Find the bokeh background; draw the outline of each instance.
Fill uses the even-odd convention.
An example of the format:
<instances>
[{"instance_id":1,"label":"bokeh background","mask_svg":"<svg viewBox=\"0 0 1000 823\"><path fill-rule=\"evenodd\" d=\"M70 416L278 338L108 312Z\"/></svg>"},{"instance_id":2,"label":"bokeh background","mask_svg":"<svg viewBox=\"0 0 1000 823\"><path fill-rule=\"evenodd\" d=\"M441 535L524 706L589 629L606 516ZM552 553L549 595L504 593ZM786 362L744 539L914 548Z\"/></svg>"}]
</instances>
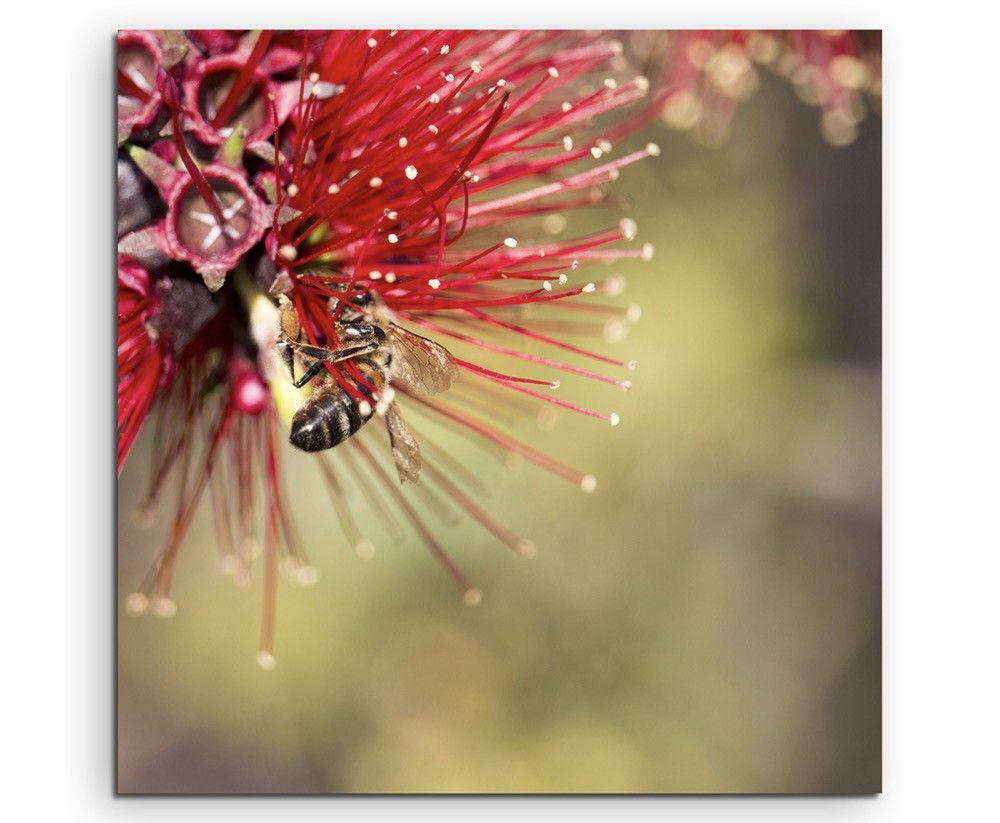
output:
<instances>
[{"instance_id":1,"label":"bokeh background","mask_svg":"<svg viewBox=\"0 0 1000 823\"><path fill-rule=\"evenodd\" d=\"M881 133L877 117L864 120L856 143L835 149L821 138L816 110L801 105L786 84L765 74L757 94L737 110L728 142L708 149L656 122L616 152L658 141L662 155L624 171L616 187L639 225L638 240L656 244L654 260L596 267L594 279L620 271L629 283L621 301L642 305L642 317L613 353L640 361L631 393L567 377L558 396L622 414L619 428L567 413L517 426L516 435L600 478L592 496L527 464L514 474L465 439L411 414L412 422L468 462L493 491L488 508L540 548L535 559L518 559L473 523L432 523L485 596L479 608L467 608L415 535L393 543L373 524L378 551L365 563L344 542L318 474L308 457L289 452L286 467L297 519L320 578L311 590L280 585L276 670L265 673L254 663L261 604L259 576L243 589L219 573L207 506L185 542L174 589L179 611L171 620L118 618L118 789L127 792L877 792L881 784L880 503ZM136 588L164 537L169 506L151 531L136 530L130 517L145 487L149 440L147 431L121 476L119 487L119 601ZM607 225L610 213L593 212L571 223L568 233ZM378 519L358 494L351 502L363 523Z\"/></svg>"}]
</instances>

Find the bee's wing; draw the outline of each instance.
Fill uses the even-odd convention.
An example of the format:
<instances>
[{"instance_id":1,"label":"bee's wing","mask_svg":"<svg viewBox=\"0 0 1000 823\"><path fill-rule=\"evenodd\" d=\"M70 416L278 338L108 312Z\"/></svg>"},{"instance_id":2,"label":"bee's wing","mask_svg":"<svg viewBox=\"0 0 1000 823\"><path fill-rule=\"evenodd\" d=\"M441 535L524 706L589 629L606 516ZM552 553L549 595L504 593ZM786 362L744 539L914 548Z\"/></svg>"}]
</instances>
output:
<instances>
[{"instance_id":1,"label":"bee's wing","mask_svg":"<svg viewBox=\"0 0 1000 823\"><path fill-rule=\"evenodd\" d=\"M407 482L416 483L422 467L422 463L419 445L405 423L396 403L389 403L384 416L390 439L392 454L401 483Z\"/></svg>"},{"instance_id":2,"label":"bee's wing","mask_svg":"<svg viewBox=\"0 0 1000 823\"><path fill-rule=\"evenodd\" d=\"M393 355L390 370L390 380L398 383L409 389L422 394L436 394L448 390L457 379L458 369L450 353L442 346L435 342L406 330L394 324L389 327L388 333L393 343Z\"/></svg>"}]
</instances>

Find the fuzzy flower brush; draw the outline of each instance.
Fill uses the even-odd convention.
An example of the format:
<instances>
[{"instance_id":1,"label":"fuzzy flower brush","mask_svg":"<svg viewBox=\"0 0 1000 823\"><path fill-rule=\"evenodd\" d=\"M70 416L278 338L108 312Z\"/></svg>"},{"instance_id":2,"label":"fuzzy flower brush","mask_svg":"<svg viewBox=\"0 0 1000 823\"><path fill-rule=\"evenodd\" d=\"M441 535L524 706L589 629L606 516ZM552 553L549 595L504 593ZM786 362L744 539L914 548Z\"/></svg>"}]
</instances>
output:
<instances>
[{"instance_id":1,"label":"fuzzy flower brush","mask_svg":"<svg viewBox=\"0 0 1000 823\"><path fill-rule=\"evenodd\" d=\"M258 661L271 667L278 575L305 586L316 579L289 511L281 470L283 450L294 446L312 452L346 541L364 558L374 544L347 504L345 489L358 488L374 508L405 519L473 606L482 596L459 569L413 503L461 509L520 556L531 556L533 545L490 516L477 501L478 477L407 421L433 416L505 453L519 456L591 493L597 480L520 441L487 420L481 411L546 402L617 426L618 415L579 406L554 394L561 371L627 390L633 364L571 342L568 336L592 331L613 340L639 311L594 300L621 292L622 279L586 280L582 269L589 261L651 257L652 247L632 244L636 224L627 218L591 235L556 241L566 212L598 205L623 167L659 153L655 145L617 155L613 143L632 122L619 115L644 100L650 83L613 67L624 47L608 35L581 32L335 31L283 32L126 32L119 33L118 464L120 470L149 416L154 460L140 521L149 517L170 476L180 489L168 536L142 586L125 600L128 614L173 614L172 582L177 556L193 514L206 497L213 512L222 569L244 582L261 547L265 606ZM551 378L517 376L517 362L548 368ZM482 355L510 360L511 370L498 371L481 364Z\"/></svg>"}]
</instances>

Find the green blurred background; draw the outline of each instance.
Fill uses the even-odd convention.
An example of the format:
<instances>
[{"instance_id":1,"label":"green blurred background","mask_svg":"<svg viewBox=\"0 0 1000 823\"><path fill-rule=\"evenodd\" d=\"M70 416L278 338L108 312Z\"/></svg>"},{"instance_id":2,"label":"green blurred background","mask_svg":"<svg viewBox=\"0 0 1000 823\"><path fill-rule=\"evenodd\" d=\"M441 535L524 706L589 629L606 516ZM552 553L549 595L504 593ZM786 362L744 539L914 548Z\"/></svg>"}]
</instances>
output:
<instances>
[{"instance_id":1,"label":"green blurred background","mask_svg":"<svg viewBox=\"0 0 1000 823\"><path fill-rule=\"evenodd\" d=\"M622 302L641 304L644 316L612 353L639 361L631 393L567 377L557 395L622 415L619 428L561 412L553 429L527 421L514 433L600 479L592 497L528 464L514 477L472 444L410 414L411 420L469 462L494 490L488 509L539 545L537 558L520 560L468 520L434 527L485 595L478 609L467 608L416 537L380 542L374 559L361 562L344 542L316 470L305 455L289 454L285 465L297 520L321 579L312 590L280 584L275 671L265 673L254 663L261 603L259 575L244 589L218 572L209 511L204 506L184 546L174 589L179 611L170 621L126 618L119 608L118 739L120 792L874 792L880 789L880 503L881 134L877 117L865 120L856 144L835 150L820 137L817 111L803 106L782 82L766 76L759 92L737 110L730 140L708 150L656 123L614 154L655 139L662 156L625 170L614 191L628 200L642 240L656 244L655 259L592 269L594 279L618 271L628 278ZM148 430L120 479L119 601L137 586L164 537L169 508L152 531L137 531L129 518L146 484ZM611 211L572 223L567 233L607 225ZM351 501L362 522L375 517L358 495Z\"/></svg>"}]
</instances>

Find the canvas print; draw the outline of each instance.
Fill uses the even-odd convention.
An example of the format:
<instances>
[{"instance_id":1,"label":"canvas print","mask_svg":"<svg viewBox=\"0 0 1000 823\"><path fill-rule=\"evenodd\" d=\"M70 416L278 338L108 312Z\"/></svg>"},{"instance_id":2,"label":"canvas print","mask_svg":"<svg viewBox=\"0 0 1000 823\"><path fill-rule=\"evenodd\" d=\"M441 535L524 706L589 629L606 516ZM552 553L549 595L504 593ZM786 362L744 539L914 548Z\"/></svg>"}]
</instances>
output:
<instances>
[{"instance_id":1,"label":"canvas print","mask_svg":"<svg viewBox=\"0 0 1000 823\"><path fill-rule=\"evenodd\" d=\"M117 32L117 790L120 794L875 793L881 791L881 34L874 30L492 31L318 30L124 30Z\"/></svg>"}]
</instances>

